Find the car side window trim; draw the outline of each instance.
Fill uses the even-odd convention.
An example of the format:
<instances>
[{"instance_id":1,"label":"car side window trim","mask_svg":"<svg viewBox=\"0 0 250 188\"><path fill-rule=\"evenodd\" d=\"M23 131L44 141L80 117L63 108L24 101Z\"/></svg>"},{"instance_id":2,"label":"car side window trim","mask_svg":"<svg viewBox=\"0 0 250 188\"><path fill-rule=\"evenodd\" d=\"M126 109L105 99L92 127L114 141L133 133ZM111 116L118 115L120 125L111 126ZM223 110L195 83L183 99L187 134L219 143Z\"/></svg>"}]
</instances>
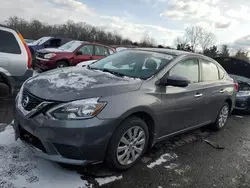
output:
<instances>
[{"instance_id":1,"label":"car side window trim","mask_svg":"<svg viewBox=\"0 0 250 188\"><path fill-rule=\"evenodd\" d=\"M226 73L225 70L223 70L223 68L218 65L217 65L217 68L218 68L219 80L224 80L225 78ZM221 75L221 71L223 72L223 75ZM220 71L220 70L222 70Z\"/></svg>"}]
</instances>

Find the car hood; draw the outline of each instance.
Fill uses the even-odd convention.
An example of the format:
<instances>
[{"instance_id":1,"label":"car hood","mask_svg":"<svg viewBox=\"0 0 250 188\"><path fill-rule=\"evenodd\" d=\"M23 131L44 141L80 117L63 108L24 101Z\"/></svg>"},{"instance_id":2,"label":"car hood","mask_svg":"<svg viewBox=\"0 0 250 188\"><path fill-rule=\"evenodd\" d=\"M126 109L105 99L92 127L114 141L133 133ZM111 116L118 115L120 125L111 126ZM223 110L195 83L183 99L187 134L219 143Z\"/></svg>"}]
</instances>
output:
<instances>
[{"instance_id":1,"label":"car hood","mask_svg":"<svg viewBox=\"0 0 250 188\"><path fill-rule=\"evenodd\" d=\"M45 53L58 52L66 52L58 48L45 48L43 49L38 50L39 53Z\"/></svg>"},{"instance_id":2,"label":"car hood","mask_svg":"<svg viewBox=\"0 0 250 188\"><path fill-rule=\"evenodd\" d=\"M83 67L91 64L97 61L98 60L91 60L87 61L81 62L76 65L78 67Z\"/></svg>"},{"instance_id":3,"label":"car hood","mask_svg":"<svg viewBox=\"0 0 250 188\"><path fill-rule=\"evenodd\" d=\"M86 68L76 67L70 68L58 69L46 72L31 78L25 82L24 87L27 91L34 95L38 97L46 100L59 101L70 101L87 98L106 96L111 95L138 90L143 82L141 79L137 79L125 77L119 77L109 73L104 72L97 70L91 70Z\"/></svg>"}]
</instances>

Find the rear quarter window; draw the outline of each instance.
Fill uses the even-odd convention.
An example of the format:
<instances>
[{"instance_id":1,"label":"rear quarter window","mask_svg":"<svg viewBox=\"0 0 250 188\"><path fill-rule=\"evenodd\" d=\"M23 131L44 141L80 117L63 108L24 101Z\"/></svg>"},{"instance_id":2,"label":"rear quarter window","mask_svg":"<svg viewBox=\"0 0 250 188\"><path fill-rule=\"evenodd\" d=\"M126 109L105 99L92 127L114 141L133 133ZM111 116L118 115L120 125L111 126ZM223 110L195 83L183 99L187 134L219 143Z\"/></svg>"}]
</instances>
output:
<instances>
[{"instance_id":1,"label":"rear quarter window","mask_svg":"<svg viewBox=\"0 0 250 188\"><path fill-rule=\"evenodd\" d=\"M219 75L219 79L224 79L224 78L226 74L224 70L220 67L218 65Z\"/></svg>"},{"instance_id":2,"label":"rear quarter window","mask_svg":"<svg viewBox=\"0 0 250 188\"><path fill-rule=\"evenodd\" d=\"M16 39L16 38L13 33L6 31L0 30L0 52L14 54L21 54L21 50L19 45Z\"/></svg>"}]
</instances>

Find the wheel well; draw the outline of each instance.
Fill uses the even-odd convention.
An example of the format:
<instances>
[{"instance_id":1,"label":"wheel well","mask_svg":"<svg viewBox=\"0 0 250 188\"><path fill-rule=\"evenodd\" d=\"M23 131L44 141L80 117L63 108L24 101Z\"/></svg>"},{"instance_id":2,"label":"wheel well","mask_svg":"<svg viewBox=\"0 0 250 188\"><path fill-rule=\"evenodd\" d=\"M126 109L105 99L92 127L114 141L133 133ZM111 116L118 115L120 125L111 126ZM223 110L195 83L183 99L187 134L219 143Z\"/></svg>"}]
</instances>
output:
<instances>
[{"instance_id":1,"label":"wheel well","mask_svg":"<svg viewBox=\"0 0 250 188\"><path fill-rule=\"evenodd\" d=\"M230 111L232 107L232 103L231 99L228 99L224 102L227 102L229 105Z\"/></svg>"},{"instance_id":2,"label":"wheel well","mask_svg":"<svg viewBox=\"0 0 250 188\"><path fill-rule=\"evenodd\" d=\"M4 83L9 86L9 84L7 80L6 81L6 76L1 74L0 72L0 82Z\"/></svg>"},{"instance_id":3,"label":"wheel well","mask_svg":"<svg viewBox=\"0 0 250 188\"><path fill-rule=\"evenodd\" d=\"M12 93L12 89L10 84L7 79L5 75L2 75L0 72L0 83L2 83L6 84L9 88L9 93L11 94Z\"/></svg>"},{"instance_id":4,"label":"wheel well","mask_svg":"<svg viewBox=\"0 0 250 188\"><path fill-rule=\"evenodd\" d=\"M147 146L151 147L153 143L153 141L155 130L155 124L153 119L151 115L145 112L137 112L132 114L131 113L130 117L133 116L135 116L143 120L144 120L147 125L149 132L149 145Z\"/></svg>"},{"instance_id":5,"label":"wheel well","mask_svg":"<svg viewBox=\"0 0 250 188\"><path fill-rule=\"evenodd\" d=\"M65 59L61 59L62 60L58 60L56 63L60 62L64 62L67 63L68 66L70 66L70 65L69 61Z\"/></svg>"}]
</instances>

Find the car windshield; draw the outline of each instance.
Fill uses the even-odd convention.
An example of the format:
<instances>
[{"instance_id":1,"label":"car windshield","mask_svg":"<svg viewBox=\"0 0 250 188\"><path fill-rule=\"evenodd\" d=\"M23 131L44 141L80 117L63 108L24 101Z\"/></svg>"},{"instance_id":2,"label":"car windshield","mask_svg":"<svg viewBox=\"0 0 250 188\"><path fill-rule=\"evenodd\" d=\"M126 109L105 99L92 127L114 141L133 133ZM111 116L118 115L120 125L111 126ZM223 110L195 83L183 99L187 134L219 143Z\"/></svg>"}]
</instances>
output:
<instances>
[{"instance_id":1,"label":"car windshield","mask_svg":"<svg viewBox=\"0 0 250 188\"><path fill-rule=\"evenodd\" d=\"M82 41L71 41L67 43L66 43L58 48L62 50L65 51L72 52L78 48L82 43Z\"/></svg>"},{"instance_id":2,"label":"car windshield","mask_svg":"<svg viewBox=\"0 0 250 188\"><path fill-rule=\"evenodd\" d=\"M136 78L146 79L152 76L170 62L175 56L169 54L154 52L135 50L126 50L114 54L107 57L98 61L95 63L89 66L90 69L98 69L104 71L110 72L121 76L126 76Z\"/></svg>"},{"instance_id":3,"label":"car windshield","mask_svg":"<svg viewBox=\"0 0 250 188\"><path fill-rule=\"evenodd\" d=\"M28 44L37 45L42 44L50 39L52 37L43 37L30 43Z\"/></svg>"}]
</instances>

